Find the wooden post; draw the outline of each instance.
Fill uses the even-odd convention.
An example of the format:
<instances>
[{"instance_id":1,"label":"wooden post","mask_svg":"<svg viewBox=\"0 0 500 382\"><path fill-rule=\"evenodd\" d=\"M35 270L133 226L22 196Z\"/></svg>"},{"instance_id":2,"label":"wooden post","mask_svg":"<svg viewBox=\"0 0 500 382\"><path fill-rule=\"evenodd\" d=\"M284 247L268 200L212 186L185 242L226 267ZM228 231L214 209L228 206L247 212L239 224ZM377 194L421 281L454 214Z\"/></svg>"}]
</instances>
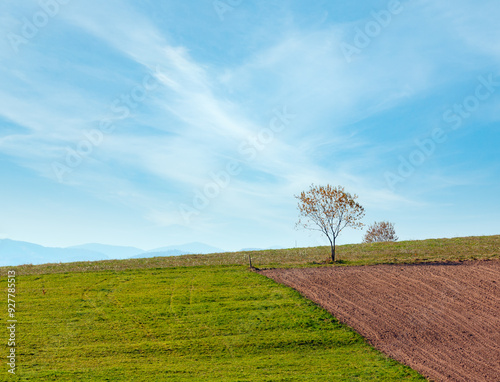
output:
<instances>
[{"instance_id":1,"label":"wooden post","mask_svg":"<svg viewBox=\"0 0 500 382\"><path fill-rule=\"evenodd\" d=\"M251 255L250 254L248 255L249 259L249 265L250 269L253 269L251 258Z\"/></svg>"}]
</instances>

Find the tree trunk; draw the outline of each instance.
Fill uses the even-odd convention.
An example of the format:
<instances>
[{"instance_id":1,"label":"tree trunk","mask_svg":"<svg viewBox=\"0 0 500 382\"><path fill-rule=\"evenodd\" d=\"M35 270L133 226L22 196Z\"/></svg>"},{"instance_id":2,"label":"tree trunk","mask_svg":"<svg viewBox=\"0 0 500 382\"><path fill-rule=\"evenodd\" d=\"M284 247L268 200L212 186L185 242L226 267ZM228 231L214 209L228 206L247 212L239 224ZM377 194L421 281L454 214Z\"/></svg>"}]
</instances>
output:
<instances>
[{"instance_id":1,"label":"tree trunk","mask_svg":"<svg viewBox=\"0 0 500 382\"><path fill-rule=\"evenodd\" d=\"M332 262L335 262L335 239L334 237L333 241L330 241L331 245L331 256Z\"/></svg>"},{"instance_id":2,"label":"tree trunk","mask_svg":"<svg viewBox=\"0 0 500 382\"><path fill-rule=\"evenodd\" d=\"M332 262L335 262L335 241L331 242L330 243L330 247L332 251Z\"/></svg>"},{"instance_id":3,"label":"tree trunk","mask_svg":"<svg viewBox=\"0 0 500 382\"><path fill-rule=\"evenodd\" d=\"M334 239L330 239L329 235L328 238L328 239L330 243L331 251L331 258L332 262L335 262L335 252L336 254L335 247L335 237L332 238Z\"/></svg>"}]
</instances>

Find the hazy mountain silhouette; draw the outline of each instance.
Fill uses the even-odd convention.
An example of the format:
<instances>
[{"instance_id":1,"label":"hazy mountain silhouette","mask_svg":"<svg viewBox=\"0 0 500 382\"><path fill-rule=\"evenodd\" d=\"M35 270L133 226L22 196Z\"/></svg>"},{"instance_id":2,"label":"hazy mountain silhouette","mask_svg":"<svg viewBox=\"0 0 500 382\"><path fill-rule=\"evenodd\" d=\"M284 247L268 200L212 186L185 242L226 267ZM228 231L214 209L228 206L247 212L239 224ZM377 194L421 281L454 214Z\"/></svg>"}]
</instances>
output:
<instances>
[{"instance_id":1,"label":"hazy mountain silhouette","mask_svg":"<svg viewBox=\"0 0 500 382\"><path fill-rule=\"evenodd\" d=\"M108 245L96 243L90 243L64 248L47 247L27 242L18 241L7 239L0 239L0 266L12 266L26 264L35 264L100 260L134 258L158 257L163 256L176 256L188 254L202 254L224 252L222 249L210 246L206 244L198 242L162 247L147 251L134 247Z\"/></svg>"},{"instance_id":2,"label":"hazy mountain silhouette","mask_svg":"<svg viewBox=\"0 0 500 382\"><path fill-rule=\"evenodd\" d=\"M201 254L216 253L225 252L224 250L199 242L191 242L193 243L188 243L180 245L172 245L158 248L147 251L148 252L165 252L173 250L184 252L183 254Z\"/></svg>"},{"instance_id":3,"label":"hazy mountain silhouette","mask_svg":"<svg viewBox=\"0 0 500 382\"><path fill-rule=\"evenodd\" d=\"M66 262L104 260L109 258L104 254L99 252L76 248L64 248L46 247L32 243L7 239L0 239L0 266L12 266L26 264L36 264Z\"/></svg>"},{"instance_id":4,"label":"hazy mountain silhouette","mask_svg":"<svg viewBox=\"0 0 500 382\"><path fill-rule=\"evenodd\" d=\"M182 255L191 254L180 250L172 249L171 250L154 252L144 252L131 257L132 258L146 258L157 257L174 256L178 256Z\"/></svg>"},{"instance_id":5,"label":"hazy mountain silhouette","mask_svg":"<svg viewBox=\"0 0 500 382\"><path fill-rule=\"evenodd\" d=\"M145 252L144 250L139 248L127 246L120 246L108 245L96 243L91 243L69 247L68 248L89 250L101 253L112 259L123 259L133 257L138 254Z\"/></svg>"}]
</instances>

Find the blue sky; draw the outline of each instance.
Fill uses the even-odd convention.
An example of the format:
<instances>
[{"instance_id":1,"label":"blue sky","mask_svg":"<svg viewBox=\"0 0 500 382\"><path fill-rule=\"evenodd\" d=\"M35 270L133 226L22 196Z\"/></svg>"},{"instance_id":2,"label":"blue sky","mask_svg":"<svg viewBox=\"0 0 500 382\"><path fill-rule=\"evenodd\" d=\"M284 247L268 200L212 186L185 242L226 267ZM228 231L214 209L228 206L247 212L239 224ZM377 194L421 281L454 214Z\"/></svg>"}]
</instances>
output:
<instances>
[{"instance_id":1,"label":"blue sky","mask_svg":"<svg viewBox=\"0 0 500 382\"><path fill-rule=\"evenodd\" d=\"M500 155L498 150L500 113L500 5L495 0L473 1L291 1L208 0L188 1L64 0L24 1L6 0L0 3L0 237L53 246L66 246L92 242L150 248L199 240L231 251L246 247L326 245L322 236L294 229L298 217L294 196L313 183L339 185L356 194L366 210L365 224L386 219L394 223L401 239L499 234ZM347 230L341 234L339 244L361 242L363 231Z\"/></svg>"}]
</instances>

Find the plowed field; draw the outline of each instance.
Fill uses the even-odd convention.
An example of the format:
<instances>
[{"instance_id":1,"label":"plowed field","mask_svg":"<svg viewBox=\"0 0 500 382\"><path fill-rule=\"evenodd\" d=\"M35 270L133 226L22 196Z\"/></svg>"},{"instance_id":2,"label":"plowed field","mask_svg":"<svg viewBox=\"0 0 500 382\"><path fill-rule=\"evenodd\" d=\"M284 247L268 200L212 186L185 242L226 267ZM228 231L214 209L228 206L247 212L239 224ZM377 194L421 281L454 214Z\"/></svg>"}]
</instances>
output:
<instances>
[{"instance_id":1,"label":"plowed field","mask_svg":"<svg viewBox=\"0 0 500 382\"><path fill-rule=\"evenodd\" d=\"M297 290L306 297L320 305L366 338L368 342L391 357L413 368L431 380L440 381L500 381L500 261L477 261L460 263L405 265L381 265L373 266L283 269L262 270L261 273Z\"/></svg>"}]
</instances>

